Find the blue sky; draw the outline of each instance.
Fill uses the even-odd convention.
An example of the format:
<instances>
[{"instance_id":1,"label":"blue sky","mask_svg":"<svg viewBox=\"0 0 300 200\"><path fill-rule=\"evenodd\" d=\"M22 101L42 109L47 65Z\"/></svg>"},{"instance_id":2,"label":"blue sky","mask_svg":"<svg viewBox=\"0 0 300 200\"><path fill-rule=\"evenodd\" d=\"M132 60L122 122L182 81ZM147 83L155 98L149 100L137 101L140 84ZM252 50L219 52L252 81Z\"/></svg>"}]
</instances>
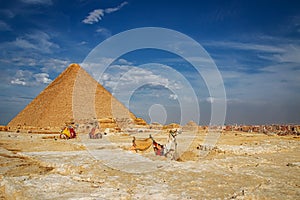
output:
<instances>
[{"instance_id":1,"label":"blue sky","mask_svg":"<svg viewBox=\"0 0 300 200\"><path fill-rule=\"evenodd\" d=\"M227 99L226 123L251 124L280 123L300 123L300 1L173 1L159 0L155 1L137 0L118 1L112 0L87 1L83 0L66 1L50 0L14 0L8 1L0 0L0 90L0 124L6 124L35 97L71 63L82 63L86 56L100 43L111 36L130 29L144 27L161 27L176 30L192 38L204 47L216 64L223 78ZM145 118L148 122L157 121L168 123L181 121L180 103L172 88L185 89L184 85L176 80L176 77L165 76L167 68L159 67L147 68L146 63L157 63L174 69L184 76L194 90L198 99L200 111L200 124L208 124L210 117L210 104L212 100L202 78L189 63L177 55L159 50L145 49L128 53L116 60L101 79L102 84L122 101L122 93L117 93L112 89L120 79L115 79L128 72L132 76L124 76L122 80L129 84L143 80L156 81L156 85L143 85L134 91L129 102L125 102L136 115ZM195 116L190 115L190 119L194 120ZM129 69L136 69L134 73Z\"/></svg>"}]
</instances>

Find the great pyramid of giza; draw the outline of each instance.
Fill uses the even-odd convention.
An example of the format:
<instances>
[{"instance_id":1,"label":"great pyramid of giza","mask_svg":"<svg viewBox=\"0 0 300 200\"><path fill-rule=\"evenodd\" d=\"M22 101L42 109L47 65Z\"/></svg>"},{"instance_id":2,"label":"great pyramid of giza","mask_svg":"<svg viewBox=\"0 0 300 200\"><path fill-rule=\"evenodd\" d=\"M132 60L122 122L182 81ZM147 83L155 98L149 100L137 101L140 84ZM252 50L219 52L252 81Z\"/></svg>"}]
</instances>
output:
<instances>
[{"instance_id":1,"label":"great pyramid of giza","mask_svg":"<svg viewBox=\"0 0 300 200\"><path fill-rule=\"evenodd\" d=\"M23 126L40 128L49 127L60 127L71 121L75 122L92 119L128 119L134 122L142 121L140 119L135 117L135 115L129 111L126 107L115 98L101 85L94 79L83 69L77 64L72 64L64 71L51 83L29 104L13 119L8 123L8 127L12 127Z\"/></svg>"}]
</instances>

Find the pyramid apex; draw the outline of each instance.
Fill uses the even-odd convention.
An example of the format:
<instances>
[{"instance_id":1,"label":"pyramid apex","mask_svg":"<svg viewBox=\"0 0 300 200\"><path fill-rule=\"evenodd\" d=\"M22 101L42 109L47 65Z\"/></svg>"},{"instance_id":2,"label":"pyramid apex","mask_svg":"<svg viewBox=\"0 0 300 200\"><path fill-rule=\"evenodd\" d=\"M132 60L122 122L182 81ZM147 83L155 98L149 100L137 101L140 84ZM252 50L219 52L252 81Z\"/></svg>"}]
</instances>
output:
<instances>
[{"instance_id":1,"label":"pyramid apex","mask_svg":"<svg viewBox=\"0 0 300 200\"><path fill-rule=\"evenodd\" d=\"M59 75L59 77L61 77L66 74L70 74L70 73L72 74L74 74L72 73L77 74L80 69L82 69L80 65L76 63L72 63L66 68L65 68L64 72Z\"/></svg>"},{"instance_id":2,"label":"pyramid apex","mask_svg":"<svg viewBox=\"0 0 300 200\"><path fill-rule=\"evenodd\" d=\"M79 64L75 63L71 63L67 68L81 68L81 66Z\"/></svg>"}]
</instances>

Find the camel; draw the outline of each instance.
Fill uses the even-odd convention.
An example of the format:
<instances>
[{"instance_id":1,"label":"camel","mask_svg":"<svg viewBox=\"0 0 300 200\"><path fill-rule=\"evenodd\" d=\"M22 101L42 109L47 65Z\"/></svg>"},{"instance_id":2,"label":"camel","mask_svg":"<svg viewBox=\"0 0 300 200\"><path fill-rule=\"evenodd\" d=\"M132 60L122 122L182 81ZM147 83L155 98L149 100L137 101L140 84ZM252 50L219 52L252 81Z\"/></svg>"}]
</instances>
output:
<instances>
[{"instance_id":1,"label":"camel","mask_svg":"<svg viewBox=\"0 0 300 200\"><path fill-rule=\"evenodd\" d=\"M152 146L156 155L163 156L164 156L171 159L172 160L176 160L177 155L177 145L176 136L182 132L181 129L179 132L176 128L176 130L170 130L169 133L168 139L166 144L162 145L162 144L157 143L151 135L149 135L149 138L143 139L137 139L134 137L133 137L131 150L133 150L136 152L140 151L144 151L148 149Z\"/></svg>"},{"instance_id":2,"label":"camel","mask_svg":"<svg viewBox=\"0 0 300 200\"><path fill-rule=\"evenodd\" d=\"M150 137L145 139L137 139L134 137L133 137L131 150L134 150L136 152L140 151L144 151L148 149L149 149L152 144L151 134Z\"/></svg>"},{"instance_id":3,"label":"camel","mask_svg":"<svg viewBox=\"0 0 300 200\"><path fill-rule=\"evenodd\" d=\"M177 144L176 137L177 135L182 133L182 131L180 130L178 131L177 129L173 129L169 131L169 134L167 142L164 146L165 147L165 151L164 155L172 160L176 160L177 154L176 156L177 152Z\"/></svg>"}]
</instances>

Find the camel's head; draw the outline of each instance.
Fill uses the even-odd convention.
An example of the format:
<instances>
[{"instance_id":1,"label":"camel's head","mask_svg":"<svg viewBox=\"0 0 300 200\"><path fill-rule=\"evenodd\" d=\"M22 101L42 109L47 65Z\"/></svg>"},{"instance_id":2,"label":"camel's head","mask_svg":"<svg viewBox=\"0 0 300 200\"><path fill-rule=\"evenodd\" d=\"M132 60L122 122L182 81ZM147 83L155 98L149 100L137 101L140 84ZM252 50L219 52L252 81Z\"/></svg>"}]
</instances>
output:
<instances>
[{"instance_id":1,"label":"camel's head","mask_svg":"<svg viewBox=\"0 0 300 200\"><path fill-rule=\"evenodd\" d=\"M174 138L179 134L183 133L182 132L182 130L180 129L172 129L169 131L169 135L173 137Z\"/></svg>"}]
</instances>

